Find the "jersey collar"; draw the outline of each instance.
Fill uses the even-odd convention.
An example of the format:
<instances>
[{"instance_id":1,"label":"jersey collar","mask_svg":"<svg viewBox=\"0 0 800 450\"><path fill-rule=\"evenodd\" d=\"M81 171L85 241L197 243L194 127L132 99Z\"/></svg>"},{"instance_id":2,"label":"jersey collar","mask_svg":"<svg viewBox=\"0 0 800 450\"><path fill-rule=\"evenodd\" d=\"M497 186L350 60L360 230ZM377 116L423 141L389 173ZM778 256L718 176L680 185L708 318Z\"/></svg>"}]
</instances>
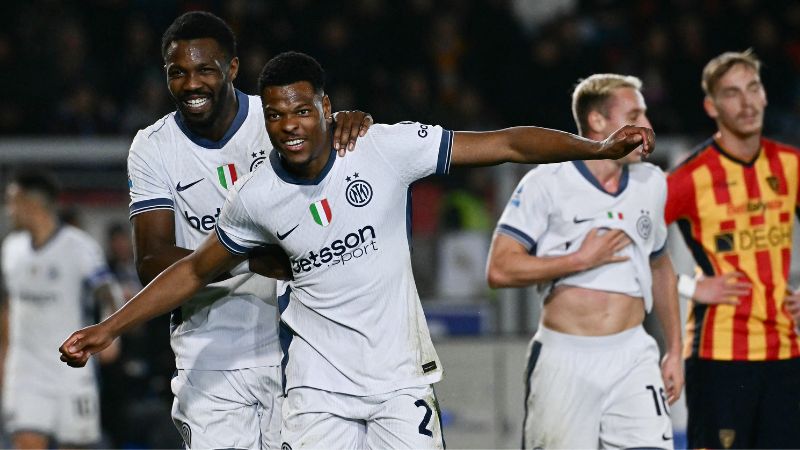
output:
<instances>
[{"instance_id":1,"label":"jersey collar","mask_svg":"<svg viewBox=\"0 0 800 450\"><path fill-rule=\"evenodd\" d=\"M337 157L336 152L333 148L331 148L328 160L325 166L316 178L312 179L299 178L290 173L285 167L282 159L277 149L273 149L269 157L271 165L278 177L287 183L299 185L317 185L323 180L330 171Z\"/></svg>"},{"instance_id":2,"label":"jersey collar","mask_svg":"<svg viewBox=\"0 0 800 450\"><path fill-rule=\"evenodd\" d=\"M33 237L31 234L31 247L34 252L40 252L56 239L63 229L63 223L59 221L56 226L53 232L42 244L38 246L34 245L33 241Z\"/></svg>"},{"instance_id":3,"label":"jersey collar","mask_svg":"<svg viewBox=\"0 0 800 450\"><path fill-rule=\"evenodd\" d=\"M711 140L712 147L718 152L731 161L745 167L751 167L761 155L764 146L763 143L763 139L760 143L760 148L750 161L744 161L737 158L724 149L720 142L712 137Z\"/></svg>"},{"instance_id":4,"label":"jersey collar","mask_svg":"<svg viewBox=\"0 0 800 450\"><path fill-rule=\"evenodd\" d=\"M588 181L596 188L605 194L617 197L623 193L627 187L629 178L629 169L628 165L624 165L623 167L618 189L616 193L611 193L604 189L601 184L591 172L586 165L584 161L579 160L577 161L572 161L575 167L584 178Z\"/></svg>"},{"instance_id":5,"label":"jersey collar","mask_svg":"<svg viewBox=\"0 0 800 450\"><path fill-rule=\"evenodd\" d=\"M215 141L202 137L191 131L185 123L182 116L178 110L174 116L175 120L180 130L193 142L199 146L208 149L221 149L227 144L241 127L248 115L249 105L249 99L247 95L235 88L238 104L238 108L237 113L231 125L220 141Z\"/></svg>"}]
</instances>

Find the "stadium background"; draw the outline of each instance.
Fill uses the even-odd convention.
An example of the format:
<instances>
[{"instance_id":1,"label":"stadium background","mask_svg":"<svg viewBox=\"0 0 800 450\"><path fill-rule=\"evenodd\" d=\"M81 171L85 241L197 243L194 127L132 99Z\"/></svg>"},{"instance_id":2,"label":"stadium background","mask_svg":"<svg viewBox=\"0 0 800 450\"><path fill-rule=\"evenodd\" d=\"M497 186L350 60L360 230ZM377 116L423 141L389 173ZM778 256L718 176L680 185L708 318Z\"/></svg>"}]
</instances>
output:
<instances>
[{"instance_id":1,"label":"stadium background","mask_svg":"<svg viewBox=\"0 0 800 450\"><path fill-rule=\"evenodd\" d=\"M616 72L641 76L650 117L658 136L658 150L651 160L667 169L714 131L714 124L703 114L700 75L703 65L719 52L752 47L765 64L762 75L770 103L766 115L766 135L800 146L800 3L787 0L644 0L633 2L606 0L515 0L451 1L417 0L284 1L36 0L4 4L0 30L0 183L15 166L37 166L54 170L66 188L62 201L65 219L80 224L106 246L112 266L130 294L138 289L129 251L125 162L128 146L135 132L173 109L166 89L159 46L161 33L179 13L196 9L210 10L229 22L238 38L241 68L236 87L252 94L263 63L281 50L300 50L316 56L328 73L328 91L336 110L359 109L372 113L378 123L415 120L454 129L475 130L529 124L575 131L569 108L569 94L577 79L596 72ZM482 274L492 228L516 182L528 168L504 166L470 171L456 170L451 178L422 180L413 190L414 273L447 376L436 388L442 404L446 438L450 448L501 448L518 446L522 416L524 352L538 319L538 300L533 289L488 291ZM102 369L105 447L172 448L179 442L168 417L172 363L165 320L156 320L138 333L124 338L122 359ZM675 233L670 244L678 269L689 272L693 264ZM684 426L685 417L681 406L672 409L677 432ZM0 218L0 233L8 232L6 217ZM793 285L797 286L797 270L793 267Z\"/></svg>"}]
</instances>

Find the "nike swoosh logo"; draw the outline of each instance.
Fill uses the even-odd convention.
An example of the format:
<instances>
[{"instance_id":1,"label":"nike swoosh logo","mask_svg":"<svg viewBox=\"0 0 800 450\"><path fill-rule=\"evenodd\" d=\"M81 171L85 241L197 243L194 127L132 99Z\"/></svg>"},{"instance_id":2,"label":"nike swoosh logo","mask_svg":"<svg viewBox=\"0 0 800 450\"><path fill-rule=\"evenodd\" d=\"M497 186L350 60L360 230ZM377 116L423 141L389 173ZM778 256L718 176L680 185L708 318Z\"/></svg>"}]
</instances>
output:
<instances>
[{"instance_id":1,"label":"nike swoosh logo","mask_svg":"<svg viewBox=\"0 0 800 450\"><path fill-rule=\"evenodd\" d=\"M576 224L594 220L593 218L578 219L577 215L573 218L573 222Z\"/></svg>"},{"instance_id":2,"label":"nike swoosh logo","mask_svg":"<svg viewBox=\"0 0 800 450\"><path fill-rule=\"evenodd\" d=\"M665 433L663 434L662 435L662 440L667 441L671 440L674 438L671 436L666 436L666 433Z\"/></svg>"},{"instance_id":3,"label":"nike swoosh logo","mask_svg":"<svg viewBox=\"0 0 800 450\"><path fill-rule=\"evenodd\" d=\"M176 190L179 192L183 191L189 188L202 181L203 181L204 177L200 179L195 181L189 184L183 186L182 187L180 182L178 182L176 186Z\"/></svg>"},{"instance_id":4,"label":"nike swoosh logo","mask_svg":"<svg viewBox=\"0 0 800 450\"><path fill-rule=\"evenodd\" d=\"M284 234L282 234L278 232L277 235L277 236L279 240L283 240L296 229L299 225L298 223L297 225Z\"/></svg>"}]
</instances>

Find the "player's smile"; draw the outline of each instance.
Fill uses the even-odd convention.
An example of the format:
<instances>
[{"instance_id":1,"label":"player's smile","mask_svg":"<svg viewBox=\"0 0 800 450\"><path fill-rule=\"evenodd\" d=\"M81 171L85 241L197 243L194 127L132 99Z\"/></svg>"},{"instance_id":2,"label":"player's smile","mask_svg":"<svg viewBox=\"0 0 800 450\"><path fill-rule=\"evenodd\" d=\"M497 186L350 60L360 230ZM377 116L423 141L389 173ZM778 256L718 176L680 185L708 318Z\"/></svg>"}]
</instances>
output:
<instances>
[{"instance_id":1,"label":"player's smile","mask_svg":"<svg viewBox=\"0 0 800 450\"><path fill-rule=\"evenodd\" d=\"M290 138L282 141L284 148L289 151L295 152L299 152L303 150L306 139L302 138L294 137L296 138Z\"/></svg>"},{"instance_id":2,"label":"player's smile","mask_svg":"<svg viewBox=\"0 0 800 450\"><path fill-rule=\"evenodd\" d=\"M236 101L230 81L235 78L238 68L238 60L234 58L227 62L228 58L224 53L217 42L208 38L175 41L170 45L165 61L165 67L169 91L180 113L189 124L198 128L217 127L223 132L227 121L223 116L230 118L237 113L235 107L228 108L228 99ZM218 129L216 133L209 134L221 134ZM218 136L209 136L210 139Z\"/></svg>"},{"instance_id":3,"label":"player's smile","mask_svg":"<svg viewBox=\"0 0 800 450\"><path fill-rule=\"evenodd\" d=\"M202 95L192 94L194 95L189 95L183 98L182 103L184 106L180 111L186 115L200 115L210 111L214 105L210 95Z\"/></svg>"},{"instance_id":4,"label":"player's smile","mask_svg":"<svg viewBox=\"0 0 800 450\"><path fill-rule=\"evenodd\" d=\"M324 93L315 91L309 82L296 82L283 86L268 86L261 92L266 128L272 143L288 165L287 169L301 177L314 178L326 164L331 146L327 120L330 115L330 101Z\"/></svg>"}]
</instances>

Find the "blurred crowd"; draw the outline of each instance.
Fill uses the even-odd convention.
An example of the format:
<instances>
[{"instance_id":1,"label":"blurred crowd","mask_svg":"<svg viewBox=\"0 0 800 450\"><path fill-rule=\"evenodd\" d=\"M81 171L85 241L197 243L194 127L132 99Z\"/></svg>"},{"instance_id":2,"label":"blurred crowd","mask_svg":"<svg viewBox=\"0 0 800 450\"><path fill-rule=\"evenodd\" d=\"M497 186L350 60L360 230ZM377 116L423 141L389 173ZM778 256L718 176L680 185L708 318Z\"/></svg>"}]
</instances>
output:
<instances>
[{"instance_id":1,"label":"blurred crowd","mask_svg":"<svg viewBox=\"0 0 800 450\"><path fill-rule=\"evenodd\" d=\"M723 51L752 47L766 64L762 74L770 97L767 133L796 142L799 131L791 124L800 107L800 3L789 0L645 0L634 2L607 0L357 0L264 2L259 0L95 0L75 1L35 0L5 4L0 33L0 72L1 76L0 133L7 135L131 135L173 108L166 92L159 45L161 34L174 17L187 10L204 9L217 13L235 28L242 68L237 87L252 94L263 63L277 53L291 48L315 55L329 72L328 89L336 109L359 109L372 112L379 122L392 122L410 119L440 124L453 129L477 129L529 123L574 131L567 98L576 81L594 72L611 71L641 76L652 122L659 133L707 134L713 127L701 110L700 72L707 59Z\"/></svg>"}]
</instances>

